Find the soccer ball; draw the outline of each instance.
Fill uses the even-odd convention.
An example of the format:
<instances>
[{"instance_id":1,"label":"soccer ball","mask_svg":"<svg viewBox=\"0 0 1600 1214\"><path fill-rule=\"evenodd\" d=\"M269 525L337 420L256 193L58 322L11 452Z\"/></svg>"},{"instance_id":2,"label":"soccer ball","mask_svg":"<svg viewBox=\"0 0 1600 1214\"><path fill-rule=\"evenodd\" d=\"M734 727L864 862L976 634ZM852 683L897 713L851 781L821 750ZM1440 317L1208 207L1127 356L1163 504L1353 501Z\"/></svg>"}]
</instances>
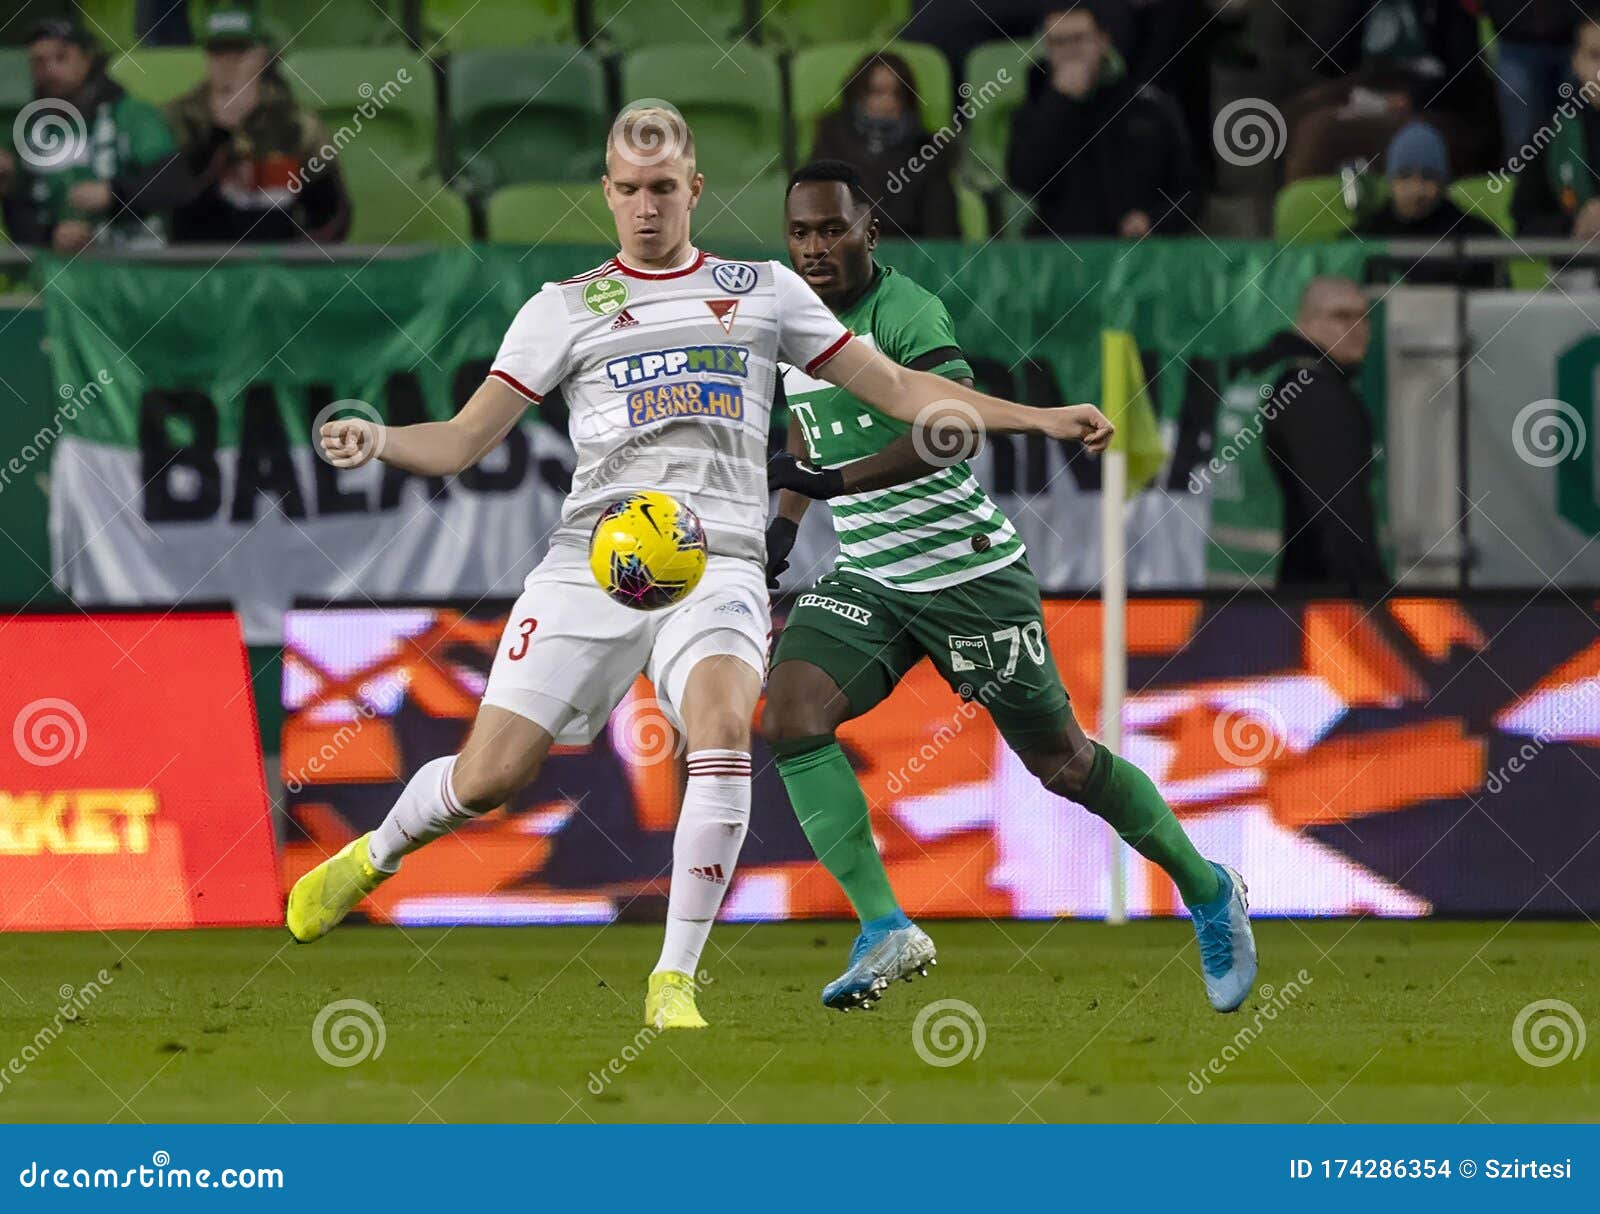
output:
<instances>
[{"instance_id":1,"label":"soccer ball","mask_svg":"<svg viewBox=\"0 0 1600 1214\"><path fill-rule=\"evenodd\" d=\"M612 503L603 510L595 526L590 543L590 567L599 585L613 600L635 609L654 610L674 605L688 596L699 582L707 565L707 548L702 522L692 510L668 494L656 491L639 491Z\"/></svg>"}]
</instances>

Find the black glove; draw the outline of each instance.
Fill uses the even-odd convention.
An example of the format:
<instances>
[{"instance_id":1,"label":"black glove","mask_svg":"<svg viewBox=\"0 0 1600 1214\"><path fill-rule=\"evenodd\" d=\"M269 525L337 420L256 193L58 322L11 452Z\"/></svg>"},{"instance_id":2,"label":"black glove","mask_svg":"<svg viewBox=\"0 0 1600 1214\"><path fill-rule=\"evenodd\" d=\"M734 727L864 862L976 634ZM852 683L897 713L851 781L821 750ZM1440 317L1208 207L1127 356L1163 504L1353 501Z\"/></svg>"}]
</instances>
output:
<instances>
[{"instance_id":1,"label":"black glove","mask_svg":"<svg viewBox=\"0 0 1600 1214\"><path fill-rule=\"evenodd\" d=\"M766 575L769 590L776 591L779 587L778 576L787 569L789 564L788 557L796 541L799 525L795 521L778 516L769 525L766 535Z\"/></svg>"},{"instance_id":2,"label":"black glove","mask_svg":"<svg viewBox=\"0 0 1600 1214\"><path fill-rule=\"evenodd\" d=\"M844 477L840 469L820 469L785 450L773 456L768 463L768 492L788 489L814 500L826 500L844 493Z\"/></svg>"}]
</instances>

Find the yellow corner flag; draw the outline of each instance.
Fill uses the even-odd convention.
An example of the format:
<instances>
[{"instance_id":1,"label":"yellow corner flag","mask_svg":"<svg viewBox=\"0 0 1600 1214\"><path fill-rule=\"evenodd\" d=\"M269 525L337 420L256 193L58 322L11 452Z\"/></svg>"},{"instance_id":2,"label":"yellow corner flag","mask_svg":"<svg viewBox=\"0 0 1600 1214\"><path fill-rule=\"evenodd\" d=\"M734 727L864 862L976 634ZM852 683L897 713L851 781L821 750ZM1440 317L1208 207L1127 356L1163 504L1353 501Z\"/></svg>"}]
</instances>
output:
<instances>
[{"instance_id":1,"label":"yellow corner flag","mask_svg":"<svg viewBox=\"0 0 1600 1214\"><path fill-rule=\"evenodd\" d=\"M1110 449L1125 452L1128 466L1127 487L1129 497L1142 490L1164 465L1166 455L1134 338L1126 331L1102 330L1102 394L1099 406L1116 428Z\"/></svg>"}]
</instances>

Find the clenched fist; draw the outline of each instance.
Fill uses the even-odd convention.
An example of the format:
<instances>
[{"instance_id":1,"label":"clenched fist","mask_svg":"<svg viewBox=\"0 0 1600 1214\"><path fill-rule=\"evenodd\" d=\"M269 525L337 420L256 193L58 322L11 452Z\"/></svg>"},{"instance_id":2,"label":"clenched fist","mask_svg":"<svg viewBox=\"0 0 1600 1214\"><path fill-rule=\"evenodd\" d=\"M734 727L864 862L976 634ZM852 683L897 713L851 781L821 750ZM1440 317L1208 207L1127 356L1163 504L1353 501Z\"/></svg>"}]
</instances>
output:
<instances>
[{"instance_id":1,"label":"clenched fist","mask_svg":"<svg viewBox=\"0 0 1600 1214\"><path fill-rule=\"evenodd\" d=\"M1052 437L1080 441L1090 452L1099 453L1107 449L1114 432L1114 427L1101 411L1091 403L1065 406L1048 410L1047 431Z\"/></svg>"},{"instance_id":2,"label":"clenched fist","mask_svg":"<svg viewBox=\"0 0 1600 1214\"><path fill-rule=\"evenodd\" d=\"M335 419L324 423L319 431L323 456L334 466L340 468L354 468L365 464L381 451L385 427L365 419L352 417Z\"/></svg>"}]
</instances>

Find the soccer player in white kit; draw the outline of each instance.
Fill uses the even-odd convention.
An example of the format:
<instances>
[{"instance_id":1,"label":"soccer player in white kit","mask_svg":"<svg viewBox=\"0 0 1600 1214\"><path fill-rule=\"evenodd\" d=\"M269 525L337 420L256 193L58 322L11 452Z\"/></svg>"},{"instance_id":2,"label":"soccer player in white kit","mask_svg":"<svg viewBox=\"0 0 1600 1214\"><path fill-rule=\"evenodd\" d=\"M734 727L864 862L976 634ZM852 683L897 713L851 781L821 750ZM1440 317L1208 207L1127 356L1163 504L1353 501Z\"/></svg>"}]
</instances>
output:
<instances>
[{"instance_id":1,"label":"soccer player in white kit","mask_svg":"<svg viewBox=\"0 0 1600 1214\"><path fill-rule=\"evenodd\" d=\"M617 226L620 253L584 275L544 286L518 313L482 386L450 421L389 428L361 419L337 419L322 427L323 450L337 467L355 467L375 457L421 476L455 475L490 452L527 408L559 385L568 406L578 467L547 555L528 576L499 645L476 721L460 754L432 760L417 771L381 825L300 878L288 899L287 927L303 943L325 935L412 851L509 798L534 778L554 742L591 742L641 670L687 736L688 781L676 830L665 941L646 993L646 1023L657 1028L703 1028L692 979L735 866L750 817L750 724L765 674L770 621L764 571L767 437L778 361L801 367L898 418L1002 431L1030 430L1104 449L1112 427L1091 404L1030 409L894 363L852 336L786 263L727 261L694 248L689 223L702 191L691 132L675 110L643 106L622 111L608 136L603 190ZM622 606L600 590L589 569L586 550L594 523L606 504L641 488L668 492L696 512L704 524L710 559L699 586L679 604L650 613Z\"/></svg>"}]
</instances>

